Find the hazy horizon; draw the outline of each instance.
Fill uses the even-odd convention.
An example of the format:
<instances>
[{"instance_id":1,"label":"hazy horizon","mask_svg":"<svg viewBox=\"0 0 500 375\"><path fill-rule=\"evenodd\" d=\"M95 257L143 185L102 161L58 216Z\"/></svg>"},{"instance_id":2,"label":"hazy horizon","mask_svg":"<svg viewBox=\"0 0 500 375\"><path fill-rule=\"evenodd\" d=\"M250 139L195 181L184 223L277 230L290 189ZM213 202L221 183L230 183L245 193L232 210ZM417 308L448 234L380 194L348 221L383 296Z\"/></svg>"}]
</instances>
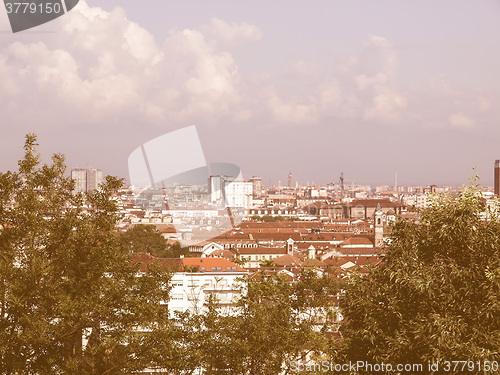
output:
<instances>
[{"instance_id":1,"label":"hazy horizon","mask_svg":"<svg viewBox=\"0 0 500 375\"><path fill-rule=\"evenodd\" d=\"M348 182L364 185L393 185L395 170L398 174L398 185L463 185L471 175L479 174L482 184L492 186L494 159L500 159L496 144L500 136L499 75L495 73L500 65L500 4L492 0L476 3L464 1L420 2L381 1L333 2L312 1L238 2L226 1L152 1L147 4L129 0L82 0L72 11L54 21L27 31L11 34L4 6L0 12L0 70L3 80L0 90L2 125L0 171L16 169L26 132L37 133L45 161L55 152L66 154L69 168L90 167L102 169L104 173L128 178L127 160L131 152L145 142L182 127L196 125L207 162L228 162L240 166L245 178L256 175L275 184L286 183L289 169L300 183L338 183L341 171ZM181 157L189 157L189 149Z\"/></svg>"}]
</instances>

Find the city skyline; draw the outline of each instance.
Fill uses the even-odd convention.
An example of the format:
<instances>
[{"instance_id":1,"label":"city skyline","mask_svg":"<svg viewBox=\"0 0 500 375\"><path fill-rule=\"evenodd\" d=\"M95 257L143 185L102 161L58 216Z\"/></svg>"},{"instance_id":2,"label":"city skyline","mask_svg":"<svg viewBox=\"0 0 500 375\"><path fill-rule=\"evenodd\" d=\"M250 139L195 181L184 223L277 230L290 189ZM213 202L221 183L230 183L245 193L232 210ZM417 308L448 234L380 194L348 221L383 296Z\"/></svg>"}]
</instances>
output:
<instances>
[{"instance_id":1,"label":"city skyline","mask_svg":"<svg viewBox=\"0 0 500 375\"><path fill-rule=\"evenodd\" d=\"M89 164L110 174L128 178L127 156L145 141L193 124L197 126L207 162L227 162L239 165L245 178L260 176L265 184L287 183L288 170L292 170L294 182L337 183L341 172L356 184L391 185L397 170L399 185L461 185L477 172L483 185L493 186L493 162L500 157L496 145L499 134L500 109L493 104L499 101L499 75L495 73L500 61L500 5L493 1L482 2L480 6L465 1L432 3L387 1L347 3L343 2L253 2L235 4L230 1L153 2L146 7L134 1L90 0L81 2L65 16L27 32L10 33L6 12L0 11L0 69L4 81L0 91L0 109L3 114L0 171L16 169L25 133L37 133L45 160L54 152L65 153L70 169Z\"/></svg>"}]
</instances>

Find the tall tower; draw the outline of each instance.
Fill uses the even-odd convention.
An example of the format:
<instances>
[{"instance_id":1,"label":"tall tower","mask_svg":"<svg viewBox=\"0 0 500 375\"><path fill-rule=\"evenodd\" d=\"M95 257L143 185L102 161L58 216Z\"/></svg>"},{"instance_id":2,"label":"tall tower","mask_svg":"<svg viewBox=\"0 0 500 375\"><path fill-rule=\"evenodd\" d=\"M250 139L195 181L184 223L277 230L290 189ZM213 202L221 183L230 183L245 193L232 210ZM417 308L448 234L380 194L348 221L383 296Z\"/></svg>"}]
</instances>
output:
<instances>
[{"instance_id":1,"label":"tall tower","mask_svg":"<svg viewBox=\"0 0 500 375\"><path fill-rule=\"evenodd\" d=\"M86 169L73 169L71 172L71 177L75 182L75 186L73 190L74 193L82 192L86 192L87 179L86 174Z\"/></svg>"},{"instance_id":2,"label":"tall tower","mask_svg":"<svg viewBox=\"0 0 500 375\"><path fill-rule=\"evenodd\" d=\"M99 169L92 168L94 169L87 169L87 191L89 192L94 190L98 188L99 184L101 184L103 181L102 171Z\"/></svg>"},{"instance_id":3,"label":"tall tower","mask_svg":"<svg viewBox=\"0 0 500 375\"><path fill-rule=\"evenodd\" d=\"M289 171L288 180L288 187L293 188L293 180L292 173L293 172Z\"/></svg>"},{"instance_id":4,"label":"tall tower","mask_svg":"<svg viewBox=\"0 0 500 375\"><path fill-rule=\"evenodd\" d=\"M288 255L293 255L294 241L291 237L286 241L286 251Z\"/></svg>"},{"instance_id":5,"label":"tall tower","mask_svg":"<svg viewBox=\"0 0 500 375\"><path fill-rule=\"evenodd\" d=\"M252 182L252 186L253 192L254 197L261 197L263 188L262 179L259 177L254 176L248 180L251 182Z\"/></svg>"},{"instance_id":6,"label":"tall tower","mask_svg":"<svg viewBox=\"0 0 500 375\"><path fill-rule=\"evenodd\" d=\"M495 160L494 169L494 194L498 196L500 195L500 160Z\"/></svg>"},{"instance_id":7,"label":"tall tower","mask_svg":"<svg viewBox=\"0 0 500 375\"><path fill-rule=\"evenodd\" d=\"M73 169L71 172L71 177L75 182L75 187L73 191L74 193L83 192L90 192L98 188L103 181L103 177L101 169Z\"/></svg>"},{"instance_id":8,"label":"tall tower","mask_svg":"<svg viewBox=\"0 0 500 375\"><path fill-rule=\"evenodd\" d=\"M382 217L383 213L380 205L378 202L376 209L374 213L374 221L375 243L375 247L382 247L383 245L383 224Z\"/></svg>"}]
</instances>

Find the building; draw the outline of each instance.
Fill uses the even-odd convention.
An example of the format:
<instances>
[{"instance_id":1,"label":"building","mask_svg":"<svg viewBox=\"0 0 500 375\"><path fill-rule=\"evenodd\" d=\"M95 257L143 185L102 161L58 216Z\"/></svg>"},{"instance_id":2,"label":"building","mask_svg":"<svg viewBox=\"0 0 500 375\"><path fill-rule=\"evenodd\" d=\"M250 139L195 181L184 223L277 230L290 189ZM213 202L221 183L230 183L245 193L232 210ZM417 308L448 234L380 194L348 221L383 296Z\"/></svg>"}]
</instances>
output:
<instances>
[{"instance_id":1,"label":"building","mask_svg":"<svg viewBox=\"0 0 500 375\"><path fill-rule=\"evenodd\" d=\"M233 181L234 179L233 177L221 175L214 176L210 176L209 181L209 187L210 201L215 204L224 204L224 191L226 183Z\"/></svg>"},{"instance_id":2,"label":"building","mask_svg":"<svg viewBox=\"0 0 500 375\"><path fill-rule=\"evenodd\" d=\"M256 197L260 197L262 194L263 187L262 180L260 177L253 176L253 177L248 180L252 183L253 196Z\"/></svg>"},{"instance_id":3,"label":"building","mask_svg":"<svg viewBox=\"0 0 500 375\"><path fill-rule=\"evenodd\" d=\"M91 192L96 189L103 181L103 175L101 169L73 169L71 172L71 177L75 182L75 187L72 193L85 192Z\"/></svg>"},{"instance_id":4,"label":"building","mask_svg":"<svg viewBox=\"0 0 500 375\"><path fill-rule=\"evenodd\" d=\"M253 205L252 200L253 199L252 182L242 181L232 181L232 182L225 184L225 190L226 206L230 207L243 208L248 211Z\"/></svg>"},{"instance_id":5,"label":"building","mask_svg":"<svg viewBox=\"0 0 500 375\"><path fill-rule=\"evenodd\" d=\"M375 247L382 247L384 244L383 237L384 239L383 232L384 228L382 219L383 213L381 206L378 204L374 213L374 221L375 243Z\"/></svg>"},{"instance_id":6,"label":"building","mask_svg":"<svg viewBox=\"0 0 500 375\"><path fill-rule=\"evenodd\" d=\"M210 188L210 199L212 203L229 207L243 208L248 210L252 207L253 189L253 182L248 181L236 180L232 177L220 175L215 176L210 176L210 180L209 184Z\"/></svg>"},{"instance_id":7,"label":"building","mask_svg":"<svg viewBox=\"0 0 500 375\"><path fill-rule=\"evenodd\" d=\"M494 193L497 197L498 196L500 195L500 160L495 160L494 169Z\"/></svg>"},{"instance_id":8,"label":"building","mask_svg":"<svg viewBox=\"0 0 500 375\"><path fill-rule=\"evenodd\" d=\"M150 264L156 264L170 269L173 273L171 284L170 300L166 302L170 313L190 311L199 313L205 309L210 296L214 297L225 311L229 313L234 312L234 304L241 295L243 285L240 280L249 272L226 259L220 258L183 258L179 259L165 258L157 258L145 253L134 253L132 262L140 264L139 271L146 272Z\"/></svg>"}]
</instances>

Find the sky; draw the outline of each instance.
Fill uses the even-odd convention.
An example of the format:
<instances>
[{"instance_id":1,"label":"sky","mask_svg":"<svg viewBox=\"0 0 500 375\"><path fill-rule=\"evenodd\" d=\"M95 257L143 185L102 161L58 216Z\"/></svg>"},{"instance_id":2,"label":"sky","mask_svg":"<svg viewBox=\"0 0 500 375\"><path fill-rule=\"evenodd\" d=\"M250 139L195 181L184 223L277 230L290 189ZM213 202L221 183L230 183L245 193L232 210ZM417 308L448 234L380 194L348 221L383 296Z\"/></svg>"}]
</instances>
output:
<instances>
[{"instance_id":1,"label":"sky","mask_svg":"<svg viewBox=\"0 0 500 375\"><path fill-rule=\"evenodd\" d=\"M500 4L497 0L389 1L299 1L293 0L255 1L82 0L71 12L49 23L18 33L12 33L4 7L0 12L0 171L16 170L26 133L37 133L43 159L48 161L52 153L65 153L69 168L86 167L101 168L104 173L128 178L128 157L138 146L175 130L196 124L206 161L238 164L244 177L261 176L266 184L286 183L289 169L298 183L338 183L341 171L348 184L393 185L396 170L399 185L460 185L477 173L484 185L493 185L493 161L500 158ZM177 157L190 158L190 150L187 146ZM167 152L164 163L179 162Z\"/></svg>"}]
</instances>

